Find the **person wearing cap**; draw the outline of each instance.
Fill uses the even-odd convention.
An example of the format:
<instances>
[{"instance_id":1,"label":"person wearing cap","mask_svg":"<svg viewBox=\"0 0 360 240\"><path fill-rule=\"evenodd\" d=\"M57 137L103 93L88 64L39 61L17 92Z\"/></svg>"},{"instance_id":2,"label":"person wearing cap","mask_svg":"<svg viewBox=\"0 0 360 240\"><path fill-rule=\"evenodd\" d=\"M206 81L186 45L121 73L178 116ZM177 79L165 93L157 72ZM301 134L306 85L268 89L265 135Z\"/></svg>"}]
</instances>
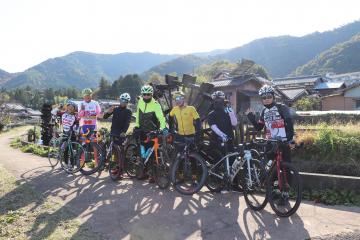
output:
<instances>
[{"instance_id":1,"label":"person wearing cap","mask_svg":"<svg viewBox=\"0 0 360 240\"><path fill-rule=\"evenodd\" d=\"M92 100L92 91L90 88L86 88L82 90L83 101L80 103L78 116L80 120L80 129L82 133L86 133L89 130L96 130L97 126L97 118L101 112L100 104L96 101Z\"/></svg>"},{"instance_id":2,"label":"person wearing cap","mask_svg":"<svg viewBox=\"0 0 360 240\"><path fill-rule=\"evenodd\" d=\"M176 123L176 140L180 142L185 142L185 138L192 138L197 141L200 140L201 134L201 124L199 115L195 108L196 107L186 105L185 100L185 96L183 92L179 91L173 93L173 99L175 103L175 107L169 113L170 117L175 119Z\"/></svg>"},{"instance_id":3,"label":"person wearing cap","mask_svg":"<svg viewBox=\"0 0 360 240\"><path fill-rule=\"evenodd\" d=\"M116 107L112 106L104 115L103 118L106 119L113 115L110 133L119 137L120 138L120 142L117 141L119 140L115 140L115 143L120 144L126 135L126 133L129 127L131 119L132 114L131 110L128 109L127 106L131 99L130 95L127 93L122 93L119 98L120 102L120 106Z\"/></svg>"}]
</instances>

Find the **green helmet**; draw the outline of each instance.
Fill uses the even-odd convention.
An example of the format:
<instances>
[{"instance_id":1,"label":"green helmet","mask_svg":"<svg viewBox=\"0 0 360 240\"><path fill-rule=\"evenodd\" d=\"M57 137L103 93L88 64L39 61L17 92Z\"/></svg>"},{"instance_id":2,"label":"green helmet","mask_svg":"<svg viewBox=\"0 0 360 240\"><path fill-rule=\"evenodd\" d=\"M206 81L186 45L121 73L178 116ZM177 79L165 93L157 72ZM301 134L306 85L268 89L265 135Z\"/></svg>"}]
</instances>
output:
<instances>
[{"instance_id":1,"label":"green helmet","mask_svg":"<svg viewBox=\"0 0 360 240\"><path fill-rule=\"evenodd\" d=\"M82 96L85 96L90 95L94 92L89 88L84 88L86 89L83 89L81 93L82 93Z\"/></svg>"},{"instance_id":2,"label":"green helmet","mask_svg":"<svg viewBox=\"0 0 360 240\"><path fill-rule=\"evenodd\" d=\"M141 89L141 94L153 94L153 87L149 85L144 85Z\"/></svg>"}]
</instances>

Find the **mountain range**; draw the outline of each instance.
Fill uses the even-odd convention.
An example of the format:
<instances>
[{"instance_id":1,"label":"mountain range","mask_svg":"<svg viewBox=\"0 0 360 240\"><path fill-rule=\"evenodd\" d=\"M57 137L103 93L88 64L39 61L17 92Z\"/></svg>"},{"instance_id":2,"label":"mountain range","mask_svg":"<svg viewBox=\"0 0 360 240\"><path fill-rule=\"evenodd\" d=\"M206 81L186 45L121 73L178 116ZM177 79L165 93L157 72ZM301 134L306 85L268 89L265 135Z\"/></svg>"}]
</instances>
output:
<instances>
[{"instance_id":1,"label":"mountain range","mask_svg":"<svg viewBox=\"0 0 360 240\"><path fill-rule=\"evenodd\" d=\"M121 75L137 73L145 79L153 72L163 75L169 73L191 73L199 66L222 60L228 60L232 62L236 62L243 58L250 59L266 68L272 78L293 75L311 74L326 71L332 71L338 73L342 71L360 71L358 43L359 45L359 37L353 37L360 33L360 20L329 31L312 33L301 37L286 36L270 37L255 40L242 46L230 49L221 49L208 52L185 55L171 54L173 55L157 54L148 52L138 53L100 54L85 52L74 52L62 57L49 59L20 73L12 74L0 69L0 87L13 88L29 85L38 88L52 87L57 88L72 86L79 88L97 86L101 77L114 81Z\"/></svg>"}]
</instances>

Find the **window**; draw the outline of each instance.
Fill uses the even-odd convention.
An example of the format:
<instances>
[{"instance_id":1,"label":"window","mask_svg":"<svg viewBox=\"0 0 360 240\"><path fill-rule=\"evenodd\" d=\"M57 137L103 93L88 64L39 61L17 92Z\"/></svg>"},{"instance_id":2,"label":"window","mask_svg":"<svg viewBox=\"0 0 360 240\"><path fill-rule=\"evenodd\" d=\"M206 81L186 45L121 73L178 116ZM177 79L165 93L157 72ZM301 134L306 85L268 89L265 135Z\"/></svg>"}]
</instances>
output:
<instances>
[{"instance_id":1,"label":"window","mask_svg":"<svg viewBox=\"0 0 360 240\"><path fill-rule=\"evenodd\" d=\"M360 99L356 99L358 100L355 100L355 107L356 109L360 109Z\"/></svg>"}]
</instances>

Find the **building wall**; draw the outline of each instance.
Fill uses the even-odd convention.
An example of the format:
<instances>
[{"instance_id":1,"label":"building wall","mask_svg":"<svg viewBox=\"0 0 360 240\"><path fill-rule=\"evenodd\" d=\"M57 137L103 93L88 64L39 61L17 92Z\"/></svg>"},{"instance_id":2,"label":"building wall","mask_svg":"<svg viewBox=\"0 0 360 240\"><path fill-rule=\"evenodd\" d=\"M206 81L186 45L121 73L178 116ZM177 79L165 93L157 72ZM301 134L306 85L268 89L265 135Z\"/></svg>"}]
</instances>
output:
<instances>
[{"instance_id":1,"label":"building wall","mask_svg":"<svg viewBox=\"0 0 360 240\"><path fill-rule=\"evenodd\" d=\"M354 110L356 109L355 102L356 99L351 97L345 97L341 95L339 96L334 96L323 98L322 103L322 109L323 111L334 110Z\"/></svg>"},{"instance_id":2,"label":"building wall","mask_svg":"<svg viewBox=\"0 0 360 240\"><path fill-rule=\"evenodd\" d=\"M349 90L345 92L344 96L346 97L359 98L360 100L360 86L356 87L353 87L355 88L349 89Z\"/></svg>"}]
</instances>

